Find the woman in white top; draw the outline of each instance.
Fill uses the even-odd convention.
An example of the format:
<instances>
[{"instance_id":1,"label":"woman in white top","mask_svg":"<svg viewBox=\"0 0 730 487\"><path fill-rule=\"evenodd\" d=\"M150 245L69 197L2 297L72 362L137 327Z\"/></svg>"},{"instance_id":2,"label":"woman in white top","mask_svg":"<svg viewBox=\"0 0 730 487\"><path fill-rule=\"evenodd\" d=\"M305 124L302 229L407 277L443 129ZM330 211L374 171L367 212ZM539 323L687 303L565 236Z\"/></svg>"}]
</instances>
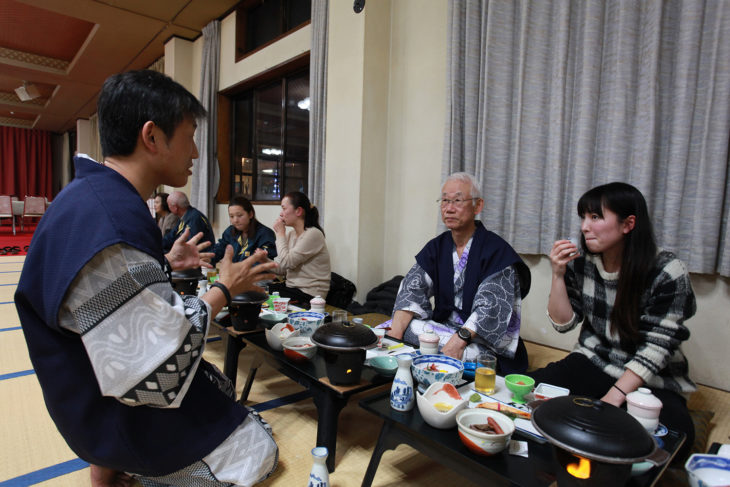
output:
<instances>
[{"instance_id":1,"label":"woman in white top","mask_svg":"<svg viewBox=\"0 0 730 487\"><path fill-rule=\"evenodd\" d=\"M279 266L277 271L286 275L286 286L280 290L281 295L299 300L301 305L308 305L309 299L315 296L326 297L329 290L331 277L330 258L323 230L318 223L319 213L316 207L311 204L307 196L300 192L289 192L281 201L281 213L272 226L276 236L277 256L275 260ZM294 230L286 234L286 227L290 227Z\"/></svg>"},{"instance_id":2,"label":"woman in white top","mask_svg":"<svg viewBox=\"0 0 730 487\"><path fill-rule=\"evenodd\" d=\"M178 227L179 217L170 211L167 201L168 194L163 192L156 194L154 201L154 206L157 222L163 236L172 229Z\"/></svg>"}]
</instances>

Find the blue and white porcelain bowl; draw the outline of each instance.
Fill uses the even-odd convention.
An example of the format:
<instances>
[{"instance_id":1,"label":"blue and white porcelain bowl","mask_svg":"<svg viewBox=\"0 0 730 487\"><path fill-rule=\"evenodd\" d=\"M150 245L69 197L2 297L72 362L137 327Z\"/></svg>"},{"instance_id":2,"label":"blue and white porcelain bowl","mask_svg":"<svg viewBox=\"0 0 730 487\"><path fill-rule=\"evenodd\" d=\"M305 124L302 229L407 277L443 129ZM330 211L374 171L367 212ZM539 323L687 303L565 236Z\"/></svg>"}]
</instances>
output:
<instances>
[{"instance_id":1,"label":"blue and white porcelain bowl","mask_svg":"<svg viewBox=\"0 0 730 487\"><path fill-rule=\"evenodd\" d=\"M436 382L448 382L457 386L461 380L464 369L464 365L462 361L443 355L421 355L414 357L411 367L411 371L415 380L426 388Z\"/></svg>"},{"instance_id":2,"label":"blue and white porcelain bowl","mask_svg":"<svg viewBox=\"0 0 730 487\"><path fill-rule=\"evenodd\" d=\"M307 337L311 337L318 327L323 324L325 316L323 313L312 312L310 311L304 311L302 312L297 312L289 314L288 321L294 328L300 331L300 336Z\"/></svg>"},{"instance_id":3,"label":"blue and white porcelain bowl","mask_svg":"<svg viewBox=\"0 0 730 487\"><path fill-rule=\"evenodd\" d=\"M692 487L704 487L723 486L730 485L730 459L716 455L704 454L693 454L688 459L685 466Z\"/></svg>"}]
</instances>

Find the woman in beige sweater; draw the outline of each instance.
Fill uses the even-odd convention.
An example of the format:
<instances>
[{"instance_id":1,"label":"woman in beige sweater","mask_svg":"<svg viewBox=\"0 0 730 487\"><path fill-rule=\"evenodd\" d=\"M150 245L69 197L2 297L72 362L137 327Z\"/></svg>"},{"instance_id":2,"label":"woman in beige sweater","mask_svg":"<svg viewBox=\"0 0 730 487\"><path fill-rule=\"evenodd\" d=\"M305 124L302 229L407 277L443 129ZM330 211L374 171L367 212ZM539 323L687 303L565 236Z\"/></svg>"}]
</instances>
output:
<instances>
[{"instance_id":1,"label":"woman in beige sweater","mask_svg":"<svg viewBox=\"0 0 730 487\"><path fill-rule=\"evenodd\" d=\"M157 222L163 236L173 228L177 228L179 220L179 217L170 211L167 201L168 194L163 192L156 194L154 201L154 206Z\"/></svg>"},{"instance_id":2,"label":"woman in beige sweater","mask_svg":"<svg viewBox=\"0 0 730 487\"><path fill-rule=\"evenodd\" d=\"M300 301L300 305L308 305L311 298L315 296L326 297L329 290L331 275L330 258L323 230L318 223L319 215L317 208L311 204L307 196L300 192L289 192L281 201L281 213L273 224L276 240L278 271L286 276L286 287L281 289L280 294ZM290 227L294 230L286 234L286 227Z\"/></svg>"}]
</instances>

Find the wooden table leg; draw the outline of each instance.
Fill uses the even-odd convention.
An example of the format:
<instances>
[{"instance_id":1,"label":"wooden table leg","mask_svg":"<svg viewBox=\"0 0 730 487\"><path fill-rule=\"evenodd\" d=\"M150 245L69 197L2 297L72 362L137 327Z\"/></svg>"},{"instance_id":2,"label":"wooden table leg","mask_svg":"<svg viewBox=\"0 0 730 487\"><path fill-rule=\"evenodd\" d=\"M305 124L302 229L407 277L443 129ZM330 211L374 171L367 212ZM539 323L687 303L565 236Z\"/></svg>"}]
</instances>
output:
<instances>
[{"instance_id":1,"label":"wooden table leg","mask_svg":"<svg viewBox=\"0 0 730 487\"><path fill-rule=\"evenodd\" d=\"M382 428L375 448L372 455L364 478L362 482L362 487L370 487L373 481L383 453L387 450L396 448L401 442L395 438L391 437L390 433L393 428L393 423L390 421L385 421Z\"/></svg>"},{"instance_id":2,"label":"wooden table leg","mask_svg":"<svg viewBox=\"0 0 730 487\"><path fill-rule=\"evenodd\" d=\"M233 337L226 333L225 335L226 341L226 352L224 360L224 373L232 382L234 389L236 385L238 366L238 361L240 353L247 344L240 339Z\"/></svg>"},{"instance_id":3,"label":"wooden table leg","mask_svg":"<svg viewBox=\"0 0 730 487\"><path fill-rule=\"evenodd\" d=\"M314 402L317 408L318 417L317 436L317 446L323 446L327 447L329 453L326 461L329 473L334 472L335 466L336 445L339 414L347 403L347 399L341 398L334 394L312 386L311 390Z\"/></svg>"},{"instance_id":4,"label":"wooden table leg","mask_svg":"<svg viewBox=\"0 0 730 487\"><path fill-rule=\"evenodd\" d=\"M264 357L260 352L256 352L253 357L251 366L247 375L246 382L242 391L241 396L239 400L242 404L247 400L250 390L258 368L262 365Z\"/></svg>"}]
</instances>

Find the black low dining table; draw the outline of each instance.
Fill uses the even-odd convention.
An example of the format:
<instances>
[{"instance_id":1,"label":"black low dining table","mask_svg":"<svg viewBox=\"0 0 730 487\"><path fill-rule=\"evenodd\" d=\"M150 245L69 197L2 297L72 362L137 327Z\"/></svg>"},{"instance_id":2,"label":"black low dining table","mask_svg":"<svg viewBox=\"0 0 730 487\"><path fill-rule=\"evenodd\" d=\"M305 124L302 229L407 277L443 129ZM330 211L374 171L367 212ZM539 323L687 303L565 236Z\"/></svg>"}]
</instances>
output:
<instances>
[{"instance_id":1,"label":"black low dining table","mask_svg":"<svg viewBox=\"0 0 730 487\"><path fill-rule=\"evenodd\" d=\"M242 403L246 401L259 367L265 362L287 377L303 386L311 392L318 418L316 446L326 446L329 452L326 463L329 471L333 472L335 468L336 444L339 414L352 395L392 382L392 378L379 375L370 367L364 366L360 381L353 385L335 385L328 380L324 358L318 353L310 360L293 362L281 352L269 348L263 329L257 332L240 335L240 337L255 353L240 399Z\"/></svg>"},{"instance_id":2,"label":"black low dining table","mask_svg":"<svg viewBox=\"0 0 730 487\"><path fill-rule=\"evenodd\" d=\"M407 412L396 411L390 407L389 391L360 399L360 406L384 421L379 437L362 483L363 487L371 485L384 452L404 443L479 485L498 485L528 487L549 487L556 482L555 470L557 466L552 447L548 442L539 442L515 429L512 440L528 441L528 458L509 454L506 450L488 457L477 455L468 450L460 441L456 427L445 430L433 428L423 420L417 408ZM663 438L664 448L672 455L664 465L652 468L646 473L631 477L628 487L649 487L655 484L685 440L685 434L670 430Z\"/></svg>"}]
</instances>

